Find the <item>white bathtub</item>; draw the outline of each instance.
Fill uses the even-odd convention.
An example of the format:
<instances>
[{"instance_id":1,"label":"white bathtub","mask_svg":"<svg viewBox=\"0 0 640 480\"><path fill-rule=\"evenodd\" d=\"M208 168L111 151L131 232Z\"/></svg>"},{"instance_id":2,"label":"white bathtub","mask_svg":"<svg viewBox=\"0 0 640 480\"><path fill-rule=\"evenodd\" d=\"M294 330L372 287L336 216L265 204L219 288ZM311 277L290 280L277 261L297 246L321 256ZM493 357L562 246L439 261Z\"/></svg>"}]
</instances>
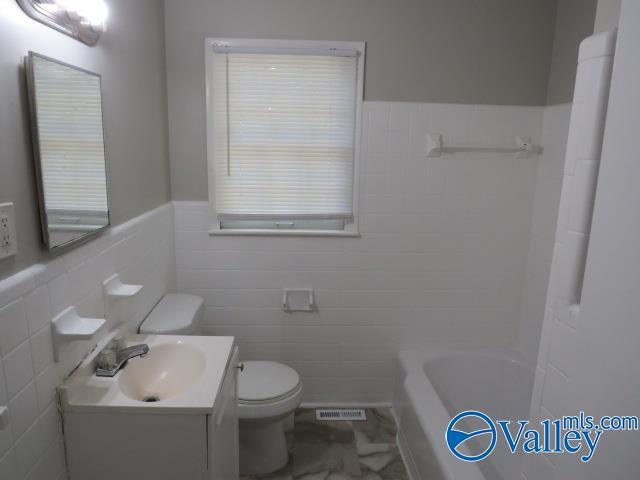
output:
<instances>
[{"instance_id":1,"label":"white bathtub","mask_svg":"<svg viewBox=\"0 0 640 480\"><path fill-rule=\"evenodd\" d=\"M514 480L520 478L522 457L509 453L503 441L498 443L493 453L483 461L475 463L464 462L453 456L446 445L445 433L450 420L458 413L465 410L477 410L483 412L493 419L519 419L528 417L534 374L514 351L431 350L427 351L406 351L399 354L398 368L399 372L394 401L394 408L399 422L399 442L414 480Z\"/></svg>"}]
</instances>

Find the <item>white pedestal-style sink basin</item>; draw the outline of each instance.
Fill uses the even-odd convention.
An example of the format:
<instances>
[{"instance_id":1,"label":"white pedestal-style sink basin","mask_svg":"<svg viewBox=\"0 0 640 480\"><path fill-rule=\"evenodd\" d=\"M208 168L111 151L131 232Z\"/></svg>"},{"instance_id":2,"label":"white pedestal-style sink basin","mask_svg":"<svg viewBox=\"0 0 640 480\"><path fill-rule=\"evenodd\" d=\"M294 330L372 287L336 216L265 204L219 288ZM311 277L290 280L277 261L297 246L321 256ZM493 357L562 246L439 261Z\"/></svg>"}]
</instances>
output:
<instances>
[{"instance_id":1,"label":"white pedestal-style sink basin","mask_svg":"<svg viewBox=\"0 0 640 480\"><path fill-rule=\"evenodd\" d=\"M176 343L160 345L153 347L146 356L132 359L128 361L124 369L119 372L118 378L119 386L124 394L135 400L146 402L156 402L170 398L182 392L200 379L205 368L206 363L204 354L192 346L180 341Z\"/></svg>"}]
</instances>

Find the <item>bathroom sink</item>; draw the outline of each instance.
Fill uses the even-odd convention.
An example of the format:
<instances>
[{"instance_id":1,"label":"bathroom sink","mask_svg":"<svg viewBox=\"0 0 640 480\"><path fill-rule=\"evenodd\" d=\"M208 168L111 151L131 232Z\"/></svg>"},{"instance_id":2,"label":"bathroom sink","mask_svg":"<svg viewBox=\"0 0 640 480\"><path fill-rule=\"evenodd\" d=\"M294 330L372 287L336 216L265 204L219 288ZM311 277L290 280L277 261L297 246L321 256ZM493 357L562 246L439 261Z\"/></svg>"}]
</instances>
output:
<instances>
[{"instance_id":1,"label":"bathroom sink","mask_svg":"<svg viewBox=\"0 0 640 480\"><path fill-rule=\"evenodd\" d=\"M205 370L206 360L202 352L190 345L180 342L157 345L151 347L147 356L131 359L127 364L118 374L118 380L121 391L131 399L149 403L158 402L172 397L183 392L200 379Z\"/></svg>"},{"instance_id":2,"label":"bathroom sink","mask_svg":"<svg viewBox=\"0 0 640 480\"><path fill-rule=\"evenodd\" d=\"M145 356L133 358L113 377L97 377L95 359L101 349L119 332L113 331L101 341L101 345L89 355L59 389L64 410L69 412L152 413L191 414L211 413L218 398L220 390L235 343L233 337L132 334L125 337L127 346L147 344L150 352Z\"/></svg>"}]
</instances>

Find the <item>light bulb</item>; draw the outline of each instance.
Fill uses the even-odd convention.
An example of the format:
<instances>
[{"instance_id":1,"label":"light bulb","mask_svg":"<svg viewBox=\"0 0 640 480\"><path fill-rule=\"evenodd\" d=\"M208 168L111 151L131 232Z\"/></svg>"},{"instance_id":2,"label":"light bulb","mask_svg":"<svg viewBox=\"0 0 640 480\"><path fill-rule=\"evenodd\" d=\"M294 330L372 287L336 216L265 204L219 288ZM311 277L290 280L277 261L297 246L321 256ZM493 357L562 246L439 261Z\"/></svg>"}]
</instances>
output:
<instances>
[{"instance_id":1,"label":"light bulb","mask_svg":"<svg viewBox=\"0 0 640 480\"><path fill-rule=\"evenodd\" d=\"M75 16L79 17L88 23L93 26L99 27L103 26L108 14L108 8L103 0L56 0L58 4L64 8L69 16L73 18Z\"/></svg>"},{"instance_id":2,"label":"light bulb","mask_svg":"<svg viewBox=\"0 0 640 480\"><path fill-rule=\"evenodd\" d=\"M109 13L107 7L103 0L86 0L81 2L82 5L77 12L92 25L97 26L103 26Z\"/></svg>"}]
</instances>

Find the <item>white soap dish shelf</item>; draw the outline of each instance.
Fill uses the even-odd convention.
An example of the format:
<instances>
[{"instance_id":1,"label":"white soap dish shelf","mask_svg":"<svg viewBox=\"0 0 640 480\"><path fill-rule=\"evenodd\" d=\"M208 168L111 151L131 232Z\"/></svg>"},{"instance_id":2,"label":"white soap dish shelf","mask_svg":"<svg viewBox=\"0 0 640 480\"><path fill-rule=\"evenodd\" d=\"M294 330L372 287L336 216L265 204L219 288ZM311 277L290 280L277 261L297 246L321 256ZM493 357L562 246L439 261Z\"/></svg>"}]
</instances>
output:
<instances>
[{"instance_id":1,"label":"white soap dish shelf","mask_svg":"<svg viewBox=\"0 0 640 480\"><path fill-rule=\"evenodd\" d=\"M120 300L133 297L137 295L142 290L143 286L141 285L124 284L120 279L118 274L113 275L103 282L103 286L106 297L113 300Z\"/></svg>"},{"instance_id":2,"label":"white soap dish shelf","mask_svg":"<svg viewBox=\"0 0 640 480\"><path fill-rule=\"evenodd\" d=\"M85 340L91 340L101 327L106 323L106 319L80 317L75 309L72 305L63 311L52 320L52 334L55 360L59 361L59 351L64 345L74 341Z\"/></svg>"},{"instance_id":3,"label":"white soap dish shelf","mask_svg":"<svg viewBox=\"0 0 640 480\"><path fill-rule=\"evenodd\" d=\"M286 312L313 312L315 308L315 298L313 289L309 288L297 289L291 289L285 288L283 294L283 307Z\"/></svg>"}]
</instances>

